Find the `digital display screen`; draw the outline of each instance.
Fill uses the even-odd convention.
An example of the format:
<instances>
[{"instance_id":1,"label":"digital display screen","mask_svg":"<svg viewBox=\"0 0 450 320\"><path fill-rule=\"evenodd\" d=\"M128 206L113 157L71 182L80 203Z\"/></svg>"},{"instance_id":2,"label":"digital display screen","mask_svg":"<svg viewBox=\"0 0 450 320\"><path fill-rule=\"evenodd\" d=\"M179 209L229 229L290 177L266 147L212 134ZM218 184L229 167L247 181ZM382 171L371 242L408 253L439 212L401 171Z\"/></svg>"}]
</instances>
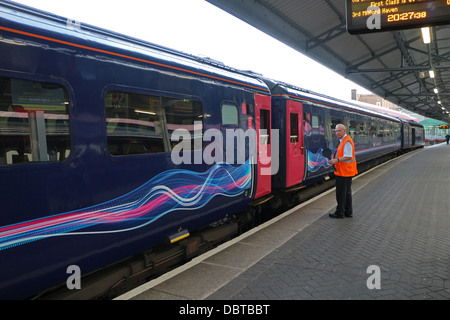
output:
<instances>
[{"instance_id":1,"label":"digital display screen","mask_svg":"<svg viewBox=\"0 0 450 320\"><path fill-rule=\"evenodd\" d=\"M404 29L446 24L450 24L450 0L388 0L378 1L356 0L346 0L347 30L350 34L355 34L379 32Z\"/></svg>"}]
</instances>

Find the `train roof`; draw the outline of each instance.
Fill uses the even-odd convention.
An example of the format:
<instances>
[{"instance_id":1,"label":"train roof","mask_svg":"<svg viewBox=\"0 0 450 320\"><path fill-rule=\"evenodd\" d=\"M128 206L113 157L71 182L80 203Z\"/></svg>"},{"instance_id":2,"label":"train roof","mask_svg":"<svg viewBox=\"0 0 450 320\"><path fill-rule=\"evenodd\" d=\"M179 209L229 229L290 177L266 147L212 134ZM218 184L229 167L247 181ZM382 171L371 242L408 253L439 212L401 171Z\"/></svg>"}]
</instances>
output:
<instances>
[{"instance_id":1,"label":"train roof","mask_svg":"<svg viewBox=\"0 0 450 320\"><path fill-rule=\"evenodd\" d=\"M64 44L108 54L109 53L117 57L126 58L143 62L143 59L137 59L136 56L149 58L148 63L155 61L154 65L170 67L174 70L180 70L198 76L204 76L215 81L223 81L255 90L269 93L267 86L258 78L225 65L219 61L208 58L196 56L132 37L73 20L31 7L10 1L0 1L0 31L7 31L22 35L31 36L45 40ZM16 30L8 27L22 24L27 28L31 28L35 32L39 32L38 36L29 32L31 30ZM101 49L114 47L114 53ZM58 36L56 40L47 35ZM128 52L127 55L117 53ZM69 36L70 41L66 41Z\"/></svg>"},{"instance_id":2,"label":"train roof","mask_svg":"<svg viewBox=\"0 0 450 320\"><path fill-rule=\"evenodd\" d=\"M306 100L340 108L352 111L383 118L397 122L402 122L403 120L398 117L373 110L369 110L355 102L351 102L336 98L292 85L287 83L276 80L265 78L267 79L263 79L271 90L273 95L278 95Z\"/></svg>"},{"instance_id":3,"label":"train roof","mask_svg":"<svg viewBox=\"0 0 450 320\"><path fill-rule=\"evenodd\" d=\"M419 120L405 113L391 109L386 108L372 104L360 101L353 101L352 102L362 106L362 107L377 111L377 112L384 113L394 116L406 121L412 121L419 122Z\"/></svg>"}]
</instances>

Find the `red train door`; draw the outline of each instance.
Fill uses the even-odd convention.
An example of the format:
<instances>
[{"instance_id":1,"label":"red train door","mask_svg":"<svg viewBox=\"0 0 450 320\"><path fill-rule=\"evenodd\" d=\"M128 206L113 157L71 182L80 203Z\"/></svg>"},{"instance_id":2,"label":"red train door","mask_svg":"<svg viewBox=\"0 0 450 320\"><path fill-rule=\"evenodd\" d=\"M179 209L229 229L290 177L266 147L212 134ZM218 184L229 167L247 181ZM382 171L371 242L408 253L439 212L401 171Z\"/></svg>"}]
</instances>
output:
<instances>
[{"instance_id":1,"label":"red train door","mask_svg":"<svg viewBox=\"0 0 450 320\"><path fill-rule=\"evenodd\" d=\"M268 194L271 192L271 178L272 180L271 171L271 97L262 95L255 94L255 123L257 139L257 185L255 199Z\"/></svg>"},{"instance_id":2,"label":"red train door","mask_svg":"<svg viewBox=\"0 0 450 320\"><path fill-rule=\"evenodd\" d=\"M305 162L304 160L303 129L303 120L302 103L289 100L286 103L286 115L287 117L286 122L287 126L286 143L287 148L286 163L286 187L290 187L301 183L304 175L304 166Z\"/></svg>"}]
</instances>

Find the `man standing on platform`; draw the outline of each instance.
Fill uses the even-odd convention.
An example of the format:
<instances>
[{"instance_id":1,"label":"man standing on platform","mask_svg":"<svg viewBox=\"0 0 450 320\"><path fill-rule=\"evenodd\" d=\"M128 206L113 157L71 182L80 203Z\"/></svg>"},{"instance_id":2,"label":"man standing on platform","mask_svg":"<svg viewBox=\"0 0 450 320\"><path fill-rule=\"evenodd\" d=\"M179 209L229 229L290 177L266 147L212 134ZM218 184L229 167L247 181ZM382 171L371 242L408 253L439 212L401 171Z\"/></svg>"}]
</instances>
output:
<instances>
[{"instance_id":1,"label":"man standing on platform","mask_svg":"<svg viewBox=\"0 0 450 320\"><path fill-rule=\"evenodd\" d=\"M351 191L352 178L358 173L355 155L355 147L352 138L346 134L346 127L342 124L337 124L335 130L336 135L340 141L335 153L334 159L329 160L329 164L334 165L335 166L336 188L336 193L337 207L335 212L328 215L332 218L353 217L352 198L352 189Z\"/></svg>"}]
</instances>

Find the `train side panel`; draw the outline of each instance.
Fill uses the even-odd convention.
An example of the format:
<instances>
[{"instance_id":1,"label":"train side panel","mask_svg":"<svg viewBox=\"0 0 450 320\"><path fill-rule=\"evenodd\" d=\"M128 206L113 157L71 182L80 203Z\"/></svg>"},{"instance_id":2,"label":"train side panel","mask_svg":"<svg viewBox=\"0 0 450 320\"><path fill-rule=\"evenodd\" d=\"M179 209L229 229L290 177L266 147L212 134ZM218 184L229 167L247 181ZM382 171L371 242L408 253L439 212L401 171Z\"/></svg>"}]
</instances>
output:
<instances>
[{"instance_id":1,"label":"train side panel","mask_svg":"<svg viewBox=\"0 0 450 320\"><path fill-rule=\"evenodd\" d=\"M0 222L0 298L23 298L67 280L67 266L76 264L84 274L159 244L180 231L190 232L231 214L245 209L252 200L254 181L251 164L248 158L242 163L205 162L206 148L214 141L202 138L207 129L248 129L242 125L250 117L242 112L241 104L255 105L255 94L267 94L268 90L260 81L209 66L205 67L199 62L154 48L131 47L120 38L114 46L102 37L97 38L80 30L76 31L40 17L33 19L6 9L1 15L0 98L0 191L2 204Z\"/></svg>"}]
</instances>

